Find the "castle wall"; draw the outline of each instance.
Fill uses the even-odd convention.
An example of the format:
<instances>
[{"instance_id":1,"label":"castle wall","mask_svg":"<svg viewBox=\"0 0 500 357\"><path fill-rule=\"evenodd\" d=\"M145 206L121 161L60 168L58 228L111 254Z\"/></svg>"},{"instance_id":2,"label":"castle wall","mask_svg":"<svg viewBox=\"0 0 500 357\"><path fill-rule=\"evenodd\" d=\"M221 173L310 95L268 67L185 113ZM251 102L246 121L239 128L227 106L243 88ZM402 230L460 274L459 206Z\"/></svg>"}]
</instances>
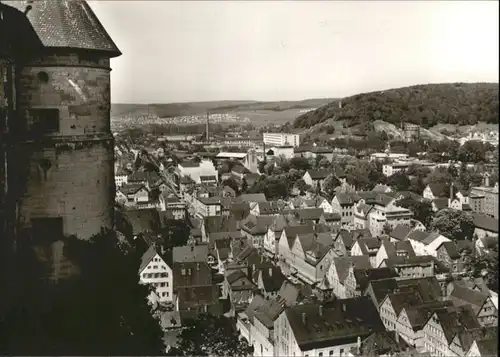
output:
<instances>
[{"instance_id":1,"label":"castle wall","mask_svg":"<svg viewBox=\"0 0 500 357\"><path fill-rule=\"evenodd\" d=\"M110 129L110 78L109 59L104 59L84 54L53 52L22 67L18 74L17 106L19 115L17 155L20 160L19 177L27 177L20 192L19 219L22 227L30 228L32 218L48 218L61 217L63 222L63 234L74 234L81 238L86 239L99 232L102 227L112 228L113 222L113 210L115 190L114 175L114 158L113 139ZM48 122L46 109L58 110L56 127L52 115L50 131L45 128L43 122Z\"/></svg>"}]
</instances>

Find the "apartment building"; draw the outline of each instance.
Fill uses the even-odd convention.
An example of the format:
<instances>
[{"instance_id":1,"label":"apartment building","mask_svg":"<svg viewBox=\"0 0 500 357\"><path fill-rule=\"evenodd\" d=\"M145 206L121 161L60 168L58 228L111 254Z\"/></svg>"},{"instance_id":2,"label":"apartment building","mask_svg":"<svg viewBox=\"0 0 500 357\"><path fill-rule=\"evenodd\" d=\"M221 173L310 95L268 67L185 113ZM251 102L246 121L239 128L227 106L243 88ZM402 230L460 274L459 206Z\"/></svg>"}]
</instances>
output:
<instances>
[{"instance_id":1,"label":"apartment building","mask_svg":"<svg viewBox=\"0 0 500 357\"><path fill-rule=\"evenodd\" d=\"M277 133L263 133L263 141L265 145L272 146L290 146L297 147L300 145L299 134Z\"/></svg>"},{"instance_id":2,"label":"apartment building","mask_svg":"<svg viewBox=\"0 0 500 357\"><path fill-rule=\"evenodd\" d=\"M162 254L152 245L144 254L141 260L139 271L140 282L143 284L147 284L154 287L154 291L149 297L151 301L169 302L173 302L173 274L170 265L168 264L166 256Z\"/></svg>"}]
</instances>

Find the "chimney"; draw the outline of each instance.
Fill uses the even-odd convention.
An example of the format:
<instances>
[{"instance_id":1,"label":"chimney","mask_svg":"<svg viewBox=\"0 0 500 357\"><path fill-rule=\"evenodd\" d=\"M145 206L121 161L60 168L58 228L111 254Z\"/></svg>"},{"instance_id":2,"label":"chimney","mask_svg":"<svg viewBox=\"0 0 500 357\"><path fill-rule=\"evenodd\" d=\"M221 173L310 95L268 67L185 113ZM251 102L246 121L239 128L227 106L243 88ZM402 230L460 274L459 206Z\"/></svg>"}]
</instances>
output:
<instances>
[{"instance_id":1,"label":"chimney","mask_svg":"<svg viewBox=\"0 0 500 357\"><path fill-rule=\"evenodd\" d=\"M342 311L345 312L346 312L346 307L345 303L342 303Z\"/></svg>"},{"instance_id":2,"label":"chimney","mask_svg":"<svg viewBox=\"0 0 500 357\"><path fill-rule=\"evenodd\" d=\"M302 315L302 320L303 324L306 324L306 313L303 312Z\"/></svg>"},{"instance_id":3,"label":"chimney","mask_svg":"<svg viewBox=\"0 0 500 357\"><path fill-rule=\"evenodd\" d=\"M489 179L489 175L487 172L484 177L484 185L485 187L489 187L490 185Z\"/></svg>"},{"instance_id":4,"label":"chimney","mask_svg":"<svg viewBox=\"0 0 500 357\"><path fill-rule=\"evenodd\" d=\"M323 306L321 305L319 305L319 316L322 317L323 315Z\"/></svg>"},{"instance_id":5,"label":"chimney","mask_svg":"<svg viewBox=\"0 0 500 357\"><path fill-rule=\"evenodd\" d=\"M206 121L206 140L208 143L209 139L209 113L207 110Z\"/></svg>"},{"instance_id":6,"label":"chimney","mask_svg":"<svg viewBox=\"0 0 500 357\"><path fill-rule=\"evenodd\" d=\"M200 262L199 264L198 262L196 267L199 272L200 269Z\"/></svg>"},{"instance_id":7,"label":"chimney","mask_svg":"<svg viewBox=\"0 0 500 357\"><path fill-rule=\"evenodd\" d=\"M396 330L395 332L395 340L398 345L399 343L399 334Z\"/></svg>"},{"instance_id":8,"label":"chimney","mask_svg":"<svg viewBox=\"0 0 500 357\"><path fill-rule=\"evenodd\" d=\"M272 277L272 271L273 271L272 267L270 268L269 269L269 276Z\"/></svg>"},{"instance_id":9,"label":"chimney","mask_svg":"<svg viewBox=\"0 0 500 357\"><path fill-rule=\"evenodd\" d=\"M357 354L359 355L361 352L361 338L359 335L357 338Z\"/></svg>"}]
</instances>

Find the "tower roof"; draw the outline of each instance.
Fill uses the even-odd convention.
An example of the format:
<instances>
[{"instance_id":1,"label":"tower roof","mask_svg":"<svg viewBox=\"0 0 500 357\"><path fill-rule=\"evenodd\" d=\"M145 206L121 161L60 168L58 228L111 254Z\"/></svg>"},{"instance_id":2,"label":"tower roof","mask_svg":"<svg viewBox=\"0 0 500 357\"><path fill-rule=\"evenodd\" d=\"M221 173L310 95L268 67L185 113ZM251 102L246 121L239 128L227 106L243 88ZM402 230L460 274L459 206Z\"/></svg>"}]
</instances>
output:
<instances>
[{"instance_id":1,"label":"tower roof","mask_svg":"<svg viewBox=\"0 0 500 357\"><path fill-rule=\"evenodd\" d=\"M0 57L9 58L15 58L42 49L42 44L30 23L22 12L10 6L0 3Z\"/></svg>"},{"instance_id":2,"label":"tower roof","mask_svg":"<svg viewBox=\"0 0 500 357\"><path fill-rule=\"evenodd\" d=\"M27 12L27 16L41 41L45 47L54 48L67 48L93 50L106 52L111 57L118 57L121 53L104 28L86 1L82 0L38 0L36 1L6 1L5 3L18 9L23 12ZM31 10L27 11L27 6L31 6Z\"/></svg>"}]
</instances>

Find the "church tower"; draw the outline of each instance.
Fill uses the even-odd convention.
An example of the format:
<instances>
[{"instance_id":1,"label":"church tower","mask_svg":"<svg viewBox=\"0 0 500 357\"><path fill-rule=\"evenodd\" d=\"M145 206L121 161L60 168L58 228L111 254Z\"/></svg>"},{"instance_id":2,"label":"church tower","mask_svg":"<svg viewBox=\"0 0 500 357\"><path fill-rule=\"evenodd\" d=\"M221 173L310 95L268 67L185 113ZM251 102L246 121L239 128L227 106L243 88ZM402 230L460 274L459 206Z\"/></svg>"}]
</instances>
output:
<instances>
[{"instance_id":1,"label":"church tower","mask_svg":"<svg viewBox=\"0 0 500 357\"><path fill-rule=\"evenodd\" d=\"M73 235L86 240L104 228L112 228L115 190L114 177L114 142L110 127L110 59L121 54L87 3L79 0L44 0L40 1L7 2L25 14L43 45L42 53L18 63L16 74L16 108L15 145L8 158L11 177L17 188L15 205L18 241L25 235L36 241L55 240L65 235Z\"/></svg>"}]
</instances>

